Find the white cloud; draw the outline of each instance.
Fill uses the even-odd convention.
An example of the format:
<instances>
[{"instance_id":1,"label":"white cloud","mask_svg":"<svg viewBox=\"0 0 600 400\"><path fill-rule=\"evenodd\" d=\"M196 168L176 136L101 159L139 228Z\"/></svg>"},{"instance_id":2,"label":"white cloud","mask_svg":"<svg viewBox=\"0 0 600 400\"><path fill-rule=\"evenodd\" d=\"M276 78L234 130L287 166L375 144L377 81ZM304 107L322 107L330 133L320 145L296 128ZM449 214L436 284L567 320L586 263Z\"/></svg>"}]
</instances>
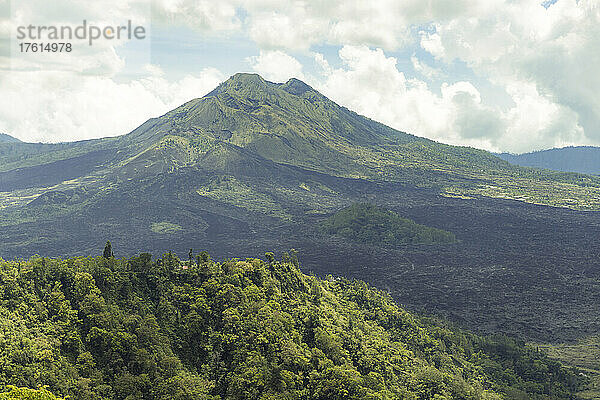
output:
<instances>
[{"instance_id":1,"label":"white cloud","mask_svg":"<svg viewBox=\"0 0 600 400\"><path fill-rule=\"evenodd\" d=\"M524 81L511 83L507 89L517 105L505 114L507 122L507 131L500 140L498 146L503 149L509 149L515 152L524 152L533 149L539 149L579 144L594 144L584 134L583 128L579 125L577 113L570 109L555 103L541 95L538 91L535 84Z\"/></svg>"},{"instance_id":2,"label":"white cloud","mask_svg":"<svg viewBox=\"0 0 600 400\"><path fill-rule=\"evenodd\" d=\"M450 108L441 97L433 94L424 82L406 79L405 75L397 69L395 58L386 56L381 49L372 50L365 46L345 46L338 52L344 64L343 68L334 69L326 78L325 83L315 86L335 101L371 118L378 120L398 129L437 138L448 126Z\"/></svg>"},{"instance_id":3,"label":"white cloud","mask_svg":"<svg viewBox=\"0 0 600 400\"><path fill-rule=\"evenodd\" d=\"M440 79L444 74L440 69L434 68L430 66L421 60L414 54L411 57L411 62L414 70L430 80L436 79Z\"/></svg>"},{"instance_id":4,"label":"white cloud","mask_svg":"<svg viewBox=\"0 0 600 400\"><path fill-rule=\"evenodd\" d=\"M151 76L156 77L160 77L165 75L165 73L163 69L158 65L152 64L147 64L142 68Z\"/></svg>"},{"instance_id":5,"label":"white cloud","mask_svg":"<svg viewBox=\"0 0 600 400\"><path fill-rule=\"evenodd\" d=\"M516 135L515 126L528 127L520 132L521 137L537 138L535 148L570 143L600 143L600 99L597 94L600 90L600 51L600 8L594 0L560 0L547 9L534 2L521 0L508 3L493 1L490 6L480 8L477 15L464 14L446 23L436 23L435 41L430 34L427 41L422 41L421 46L435 56L443 59L449 63L456 59L464 61L479 75L504 88L522 108L512 113L520 112L527 116L527 109L534 113L545 110L545 116L534 124L522 122L520 117L514 116L512 132ZM439 35L440 46L431 46L431 41L437 42ZM514 88L518 85L522 86L518 91ZM527 88L527 94L520 93Z\"/></svg>"},{"instance_id":6,"label":"white cloud","mask_svg":"<svg viewBox=\"0 0 600 400\"><path fill-rule=\"evenodd\" d=\"M367 45L390 49L396 49L406 44L410 40L409 25L401 18L397 18L402 13L395 13L393 8L398 7L399 2L387 0L383 1L361 2L345 2L340 8L337 21L332 25L328 40L334 43L357 45Z\"/></svg>"},{"instance_id":7,"label":"white cloud","mask_svg":"<svg viewBox=\"0 0 600 400\"><path fill-rule=\"evenodd\" d=\"M444 83L441 88L442 96L447 99L453 99L454 97L466 95L472 99L475 104L481 104L481 97L480 93L473 84L469 82L462 81L451 85Z\"/></svg>"},{"instance_id":8,"label":"white cloud","mask_svg":"<svg viewBox=\"0 0 600 400\"><path fill-rule=\"evenodd\" d=\"M261 48L272 49L282 49L307 50L310 44L314 42L324 28L323 21L309 19L303 12L299 15L289 15L272 12L259 12L251 17L249 33L250 37L259 44Z\"/></svg>"},{"instance_id":9,"label":"white cloud","mask_svg":"<svg viewBox=\"0 0 600 400\"><path fill-rule=\"evenodd\" d=\"M325 58L323 54L319 53L313 53L313 58L316 64L320 69L323 74L327 75L331 74L332 70L332 69L328 62Z\"/></svg>"},{"instance_id":10,"label":"white cloud","mask_svg":"<svg viewBox=\"0 0 600 400\"><path fill-rule=\"evenodd\" d=\"M217 34L221 32L230 32L239 30L241 27L241 22L236 13L236 2L205 0L152 0L153 10L153 18L155 22L161 22L176 25L185 25L205 33Z\"/></svg>"},{"instance_id":11,"label":"white cloud","mask_svg":"<svg viewBox=\"0 0 600 400\"><path fill-rule=\"evenodd\" d=\"M472 82L464 81L443 84L439 95L430 89L426 83L415 79L407 79L397 66L397 59L389 57L380 49L374 50L364 46L344 46L339 55L344 64L343 68L331 69L325 75L325 82L313 84L333 100L371 118L378 120L400 130L452 144L472 146L494 150L526 151L554 146L590 143L578 122L577 114L568 108L554 103L539 93L535 85L524 81L516 82L506 89L514 102L513 106L505 110L497 106L486 104L480 92Z\"/></svg>"},{"instance_id":12,"label":"white cloud","mask_svg":"<svg viewBox=\"0 0 600 400\"><path fill-rule=\"evenodd\" d=\"M423 49L427 51L431 54L438 59L444 58L445 54L445 50L443 45L441 41L441 37L436 33L429 33L422 31L420 33L420 44Z\"/></svg>"},{"instance_id":13,"label":"white cloud","mask_svg":"<svg viewBox=\"0 0 600 400\"><path fill-rule=\"evenodd\" d=\"M115 23L130 19L142 24L152 22L190 27L210 36L227 34L231 38L250 38L258 46L259 54L249 60L253 69L271 80L283 81L293 76L305 79L340 103L397 128L451 143L475 145L497 150L528 150L564 144L600 143L600 46L600 8L595 0L560 0L547 9L532 0L424 0L353 2L324 2L320 0L285 2L274 0L193 0L126 0L118 3L108 0L88 2L30 0L26 3L13 1L12 20L0 20L0 32L10 32L18 22L79 24L83 18L98 23ZM61 140L119 133L145 117L140 109L147 106L149 114L162 112L167 107L201 94L208 82L217 83L219 73L192 75L170 83L158 66L150 65L150 51L145 59L137 62L149 76L122 81L117 75L132 64L119 50L126 42L102 43L59 57L12 57L13 72L1 75L4 107L1 112L0 128L28 138ZM409 71L399 70L397 60L389 53L400 49L413 54L409 61L412 68L430 83L407 78ZM342 45L339 55L342 66L313 51L316 45ZM322 75L320 80L311 77L303 65L294 56L299 52L311 56ZM100 122L100 117L85 118L79 114L98 109L105 113L116 113L113 121ZM453 76L443 66L455 66L457 61L473 71ZM507 101L492 99L486 85L506 92ZM138 108L125 113L125 100L135 97L140 99ZM26 115L25 104L42 116L40 124ZM418 46L434 56L436 63L426 64ZM108 101L93 98L102 94L116 97L114 109ZM82 126L88 122L95 124L91 127ZM59 99L59 104L45 103Z\"/></svg>"},{"instance_id":14,"label":"white cloud","mask_svg":"<svg viewBox=\"0 0 600 400\"><path fill-rule=\"evenodd\" d=\"M91 75L111 76L122 70L125 64L124 58L117 56L117 50L132 40L138 40L138 56L150 59L150 30L151 10L150 3L145 0L131 0L115 3L109 0L99 0L91 2L75 2L67 0L59 0L51 2L40 0L30 0L26 2L11 1L10 14L0 21L1 32L8 29L7 37L11 39L11 56L9 68L22 71L67 71ZM60 42L68 42L71 46L69 51L53 52L23 52L18 45L24 41L42 43L47 41L48 27L56 27L58 32L62 32L62 27L70 27L72 31L86 32L87 38L67 37ZM126 26L129 20L133 28L140 26L146 31L146 39L129 39L124 32L120 38L107 39L103 38L93 41L93 45L89 44L89 30L92 25L98 30L110 26L114 32L118 26ZM32 29L34 37L28 37L24 40L17 40L17 27L24 27L27 33L30 25L43 28L42 36L38 37L40 31Z\"/></svg>"},{"instance_id":15,"label":"white cloud","mask_svg":"<svg viewBox=\"0 0 600 400\"><path fill-rule=\"evenodd\" d=\"M250 29L250 36L263 48L276 48L288 50L308 50L312 44L327 43L337 45L365 45L390 50L397 49L413 41L410 28L437 20L445 21L463 14L468 10L478 9L480 1L470 0L438 0L434 1L412 0L397 1L392 0L338 2L328 2L320 0L308 0L300 2L291 2L264 0L237 1L232 0L228 3L236 4L247 12Z\"/></svg>"},{"instance_id":16,"label":"white cloud","mask_svg":"<svg viewBox=\"0 0 600 400\"><path fill-rule=\"evenodd\" d=\"M291 78L305 79L302 70L302 66L300 62L293 57L281 51L278 50L274 51L260 51L259 56L253 57L249 60L254 70L266 79L277 82L284 82Z\"/></svg>"},{"instance_id":17,"label":"white cloud","mask_svg":"<svg viewBox=\"0 0 600 400\"><path fill-rule=\"evenodd\" d=\"M325 2L318 0L312 0L300 2L278 2L257 0L244 2L242 6L248 13L249 29L250 36L260 47L269 49L302 50L306 51L313 45L318 43L368 45L386 48L399 48L410 40L409 24L394 9L398 7L398 2L391 0L384 0L369 2Z\"/></svg>"},{"instance_id":18,"label":"white cloud","mask_svg":"<svg viewBox=\"0 0 600 400\"><path fill-rule=\"evenodd\" d=\"M221 73L213 69L205 69L195 76L187 76L176 82L170 82L159 76L151 75L146 78L119 84L109 77L82 75L61 71L11 72L0 76L0 85L2 92L0 99L0 131L8 133L26 141L38 141L51 142L79 140L124 134L133 129L149 118L160 115L190 99L202 96L214 88L224 78Z\"/></svg>"},{"instance_id":19,"label":"white cloud","mask_svg":"<svg viewBox=\"0 0 600 400\"><path fill-rule=\"evenodd\" d=\"M485 147L528 150L567 143L600 143L600 74L600 8L595 0L561 0L547 9L536 1L524 0L507 1L503 0L429 1L409 0L401 2L384 1L346 3L339 7L314 1L282 5L260 2L248 6L250 24L262 34L253 36L259 45L284 49L307 49L314 43L344 44L346 49L366 44L388 52L411 43L408 28L429 25L433 29L421 30L415 40L438 60L451 64L456 60L466 63L478 78L505 90L517 106L501 109L491 97L481 102L450 102L433 93L425 94L417 84L406 83L406 95L414 95L414 104L420 104L426 98L433 102L426 108L437 109L443 104L442 113L457 113L444 129L434 129L428 113L415 113L425 118L391 117L393 110L384 105L370 116L379 115L387 121L401 121L411 124L397 127L449 141L469 144L477 126L491 135ZM354 98L381 99L374 92L381 78L368 76L366 72L359 74L358 66L347 54L339 53L347 71L355 79L369 80L374 85L363 92L351 94L352 88L361 84L338 85L338 96L353 104L363 102ZM441 75L414 56L411 61L415 70L429 79L442 79ZM323 86L332 89L341 80L339 72L324 72L331 77ZM548 113L534 125L523 123L529 114L543 111ZM535 87L535 94L520 95L512 89L516 84ZM260 17L266 4L271 7L270 20ZM361 64L359 68L374 71L373 65ZM356 104L367 113L371 108L366 104ZM471 109L473 115L463 114L463 109ZM452 134L453 130L463 131L461 135ZM558 114L562 117L559 124L555 118ZM497 129L507 129L501 136ZM491 121L486 127L484 117ZM395 74L389 74L394 79L400 79ZM317 59L319 65L326 65Z\"/></svg>"},{"instance_id":20,"label":"white cloud","mask_svg":"<svg viewBox=\"0 0 600 400\"><path fill-rule=\"evenodd\" d=\"M502 135L505 128L505 123L500 112L496 109L483 105L479 91L470 82L459 82L452 85L443 85L442 90L442 97L452 105L453 109L449 131L455 134L467 144L476 145L479 147L492 147L497 139Z\"/></svg>"}]
</instances>

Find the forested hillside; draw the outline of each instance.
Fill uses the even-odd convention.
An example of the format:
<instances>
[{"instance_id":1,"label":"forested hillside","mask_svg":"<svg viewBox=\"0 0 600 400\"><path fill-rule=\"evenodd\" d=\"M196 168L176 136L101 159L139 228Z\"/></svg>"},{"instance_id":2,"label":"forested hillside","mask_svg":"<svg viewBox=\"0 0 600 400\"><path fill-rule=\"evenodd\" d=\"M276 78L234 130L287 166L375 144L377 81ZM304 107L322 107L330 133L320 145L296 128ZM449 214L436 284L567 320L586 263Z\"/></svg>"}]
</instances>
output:
<instances>
[{"instance_id":1,"label":"forested hillside","mask_svg":"<svg viewBox=\"0 0 600 400\"><path fill-rule=\"evenodd\" d=\"M419 224L409 219L403 218L391 211L368 203L357 203L339 211L322 223L322 231L331 234L337 234L362 243L383 244L394 246L409 244L437 244L452 243L457 240L453 233Z\"/></svg>"},{"instance_id":2,"label":"forested hillside","mask_svg":"<svg viewBox=\"0 0 600 400\"><path fill-rule=\"evenodd\" d=\"M82 399L438 399L567 399L586 382L575 370L567 370L534 349L504 337L482 338L411 314L396 305L386 293L371 288L362 282L330 277L322 279L300 273L295 252L284 254L280 262L269 252L265 260L252 259L215 262L204 252L183 262L169 253L154 261L148 253L129 259L113 259L107 250L105 258L52 259L35 257L27 261L0 261L0 393L0 399L24 398L51 399L45 391L32 392L7 386L36 388L44 384L54 395Z\"/></svg>"}]
</instances>

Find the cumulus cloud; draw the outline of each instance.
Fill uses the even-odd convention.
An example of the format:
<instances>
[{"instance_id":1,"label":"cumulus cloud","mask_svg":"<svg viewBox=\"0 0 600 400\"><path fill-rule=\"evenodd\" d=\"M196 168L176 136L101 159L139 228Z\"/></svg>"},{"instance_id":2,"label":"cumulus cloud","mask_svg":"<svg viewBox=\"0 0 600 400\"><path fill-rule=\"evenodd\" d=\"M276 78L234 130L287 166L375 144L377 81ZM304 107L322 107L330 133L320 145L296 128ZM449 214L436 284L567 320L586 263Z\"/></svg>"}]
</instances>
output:
<instances>
[{"instance_id":1,"label":"cumulus cloud","mask_svg":"<svg viewBox=\"0 0 600 400\"><path fill-rule=\"evenodd\" d=\"M600 144L600 74L600 7L595 0L560 0L548 6L529 0L422 0L355 2L325 2L318 0L287 2L272 0L225 0L218 2L207 0L125 0L117 4L108 0L85 2L32 0L14 7L10 20L0 19L0 32L12 32L14 24L29 22L80 23L82 17L101 24L130 19L149 25L150 21L176 26L186 26L208 35L229 35L230 41L240 37L252 40L258 47L257 55L246 60L254 70L271 80L284 81L293 76L305 79L341 104L400 129L446 142L478 146L493 150L524 151L567 144ZM29 104L30 112L41 114L43 123L21 121L27 114L23 105L10 112L3 108L0 128L28 138L59 140L117 134L153 113L159 113L186 96L195 97L222 78L215 70L172 80L156 66L145 66L146 76L123 81L117 75L131 63L118 51L126 42L105 43L57 58L12 57L12 72L1 76L4 99L16 96ZM101 109L105 113L116 112L114 121L90 120L94 127L82 127L87 121L80 115L90 109ZM327 60L315 45L339 46L338 60ZM140 98L138 109L129 111L129 123L123 110L125 98ZM316 77L298 60L305 60L310 56L322 75ZM117 96L115 109L93 97L101 94ZM486 84L504 92L507 101L494 99L485 88ZM74 99L80 105L45 104L60 97ZM455 65L465 66L468 71L452 76ZM398 64L399 54L413 54ZM410 65L413 71L404 70L398 65ZM424 51L434 58L421 58ZM89 100L80 87L89 90Z\"/></svg>"},{"instance_id":2,"label":"cumulus cloud","mask_svg":"<svg viewBox=\"0 0 600 400\"><path fill-rule=\"evenodd\" d=\"M324 22L317 19L312 19L299 11L300 16L293 13L289 15L275 12L258 12L251 17L249 33L250 37L263 48L270 49L280 49L307 50L312 43L322 34L325 27Z\"/></svg>"},{"instance_id":3,"label":"cumulus cloud","mask_svg":"<svg viewBox=\"0 0 600 400\"><path fill-rule=\"evenodd\" d=\"M90 46L89 31L91 25L100 30L110 26L113 31L131 21L132 28L139 27L144 29L146 38L138 40L138 55L150 59L150 30L151 10L150 3L144 0L128 0L115 4L109 0L99 0L91 2L76 2L65 0L49 2L41 0L30 0L26 2L11 1L8 14L0 17L0 32L7 31L7 37L11 39L11 58L5 67L18 71L69 71L80 74L112 76L122 70L125 64L123 58L118 56L116 50L131 41L125 32L118 38L94 40ZM69 27L72 33L79 29L87 35L85 39L77 39L77 34L69 37L68 32L62 42L67 42L72 46L70 51L54 52L22 52L18 44L24 42L48 43L48 27L55 27L61 33L63 27ZM28 26L33 26L32 32L33 37L27 36L25 40L17 40L18 27L22 27L24 32L29 32Z\"/></svg>"},{"instance_id":4,"label":"cumulus cloud","mask_svg":"<svg viewBox=\"0 0 600 400\"><path fill-rule=\"evenodd\" d=\"M442 44L440 35L436 33L428 33L424 31L420 31L420 44L422 48L432 54L435 58L440 59L445 57L445 50Z\"/></svg>"},{"instance_id":5,"label":"cumulus cloud","mask_svg":"<svg viewBox=\"0 0 600 400\"><path fill-rule=\"evenodd\" d=\"M412 124L398 127L442 140L466 144L475 143L476 132L488 132L490 136L478 133L487 148L507 150L528 150L570 143L600 143L600 76L596 71L600 70L600 8L594 0L561 0L548 7L529 0L506 1L502 0L426 1L409 1L353 2L339 7L310 0L299 4L276 5L269 2L252 2L248 7L250 24L255 42L268 48L307 49L314 43L342 44L344 49L366 45L387 52L409 45L414 40L439 61L451 66L456 60L465 63L476 76L505 91L514 104L509 108L501 107L491 98L476 101L461 95L451 101L420 82L405 82L405 90L395 91L412 97L404 103L422 104L425 98L432 102L423 109L435 109L442 113L455 113L444 129L434 129L427 112L415 112L426 119L421 121L401 116L391 117L393 112L388 105L370 114ZM372 94L382 76L372 78L372 87L358 96L349 94L350 88L339 85L338 99L347 99L346 106L354 104L367 113L370 107L355 98L383 99L387 96ZM410 59L414 69L430 80L450 79L415 56ZM369 79L366 75L360 78L356 62L341 51L340 56L347 73L352 73L352 78ZM329 80L322 86L331 90L340 79L338 71L329 73ZM422 26L414 39L410 35L409 28ZM267 4L271 11L267 16L260 11ZM538 121L535 126L524 121L529 117ZM392 79L400 80L396 74L389 74ZM374 68L361 63L360 68ZM322 59L316 59L318 66L323 64Z\"/></svg>"},{"instance_id":6,"label":"cumulus cloud","mask_svg":"<svg viewBox=\"0 0 600 400\"><path fill-rule=\"evenodd\" d=\"M323 93L338 102L360 113L399 129L435 138L447 129L451 110L443 98L432 93L424 82L416 80L408 80L397 67L397 60L393 57L387 57L382 49L371 49L365 46L345 46L340 50L339 55L344 64L343 67L331 70L324 78L324 83L316 85Z\"/></svg>"},{"instance_id":7,"label":"cumulus cloud","mask_svg":"<svg viewBox=\"0 0 600 400\"><path fill-rule=\"evenodd\" d=\"M252 57L248 60L252 65L253 70L260 74L265 79L278 82L286 81L291 78L305 79L302 70L302 65L298 60L284 52L277 50L275 51L260 51L260 56Z\"/></svg>"},{"instance_id":8,"label":"cumulus cloud","mask_svg":"<svg viewBox=\"0 0 600 400\"><path fill-rule=\"evenodd\" d=\"M396 49L411 41L410 32L411 26L427 23L433 20L447 20L463 14L466 10L478 8L481 0L440 0L436 1L406 0L401 2L393 0L383 0L368 2L325 2L321 0L308 0L300 2L287 2L272 0L224 0L217 2L206 0L152 0L155 21L186 25L206 33L239 32L248 29L247 33L262 49L299 50L308 50L312 45L321 43L377 46L387 50ZM130 0L123 3L127 4L136 0Z\"/></svg>"},{"instance_id":9,"label":"cumulus cloud","mask_svg":"<svg viewBox=\"0 0 600 400\"><path fill-rule=\"evenodd\" d=\"M240 30L242 24L236 12L237 2L205 0L152 0L153 12L152 16L155 22L160 22L177 25L184 25L198 30L204 33L216 34Z\"/></svg>"},{"instance_id":10,"label":"cumulus cloud","mask_svg":"<svg viewBox=\"0 0 600 400\"><path fill-rule=\"evenodd\" d=\"M345 46L338 52L343 64L342 68L333 69L329 67L323 70L323 83L312 83L333 100L371 118L381 121L397 129L452 144L472 146L497 151L503 150L520 151L590 142L585 137L583 129L578 123L578 115L570 108L556 104L538 92L536 85L525 81L515 82L506 89L514 104L507 109L486 103L477 87L472 82L464 81L442 84L439 93L429 87L426 82L415 79L407 79L404 73L398 69L395 57L388 57L383 50L360 46Z\"/></svg>"},{"instance_id":11,"label":"cumulus cloud","mask_svg":"<svg viewBox=\"0 0 600 400\"><path fill-rule=\"evenodd\" d=\"M315 43L343 44L340 58L344 66L343 70L324 72L329 78L320 86L348 106L355 106L372 116L397 123L396 127L449 142L482 145L490 149L513 150L528 150L573 143L600 143L600 76L596 71L600 70L600 8L594 0L561 0L547 8L535 1L523 0L406 1L357 2L335 5L310 0L302 3L252 1L246 5L251 36L259 45L269 49L294 50L307 50ZM512 99L510 107L500 106L493 98L477 99L464 95L451 96L443 95L422 82L406 81L400 85L403 76L393 73L369 77L377 68L388 71L392 58L382 59L381 54L411 45L411 40L434 56L437 61L450 65L459 60L473 71L473 77L486 80ZM391 88L380 88L410 98L401 103L413 110L414 117L393 116L394 112L388 104L398 104L398 100L387 102L385 93L375 94L383 75L391 79ZM414 70L430 81L452 79L413 55L410 60ZM445 128L435 128L441 122L429 120L429 111L434 109L441 115L452 114L451 120L443 119ZM361 81L351 85L346 79L362 79L370 84L358 95L350 91L363 87ZM359 54L357 48L379 48L380 56ZM317 55L314 61L324 70L330 68L325 59ZM409 31L415 27L421 27L413 37ZM536 125L525 122L528 118L537 121ZM380 104L371 113L371 108L378 100Z\"/></svg>"},{"instance_id":12,"label":"cumulus cloud","mask_svg":"<svg viewBox=\"0 0 600 400\"><path fill-rule=\"evenodd\" d=\"M452 125L449 127L451 131L456 132L462 138L469 140L475 139L481 141L493 142L504 132L505 124L497 110L482 105L479 91L471 84L467 82L459 82L451 86L443 85L442 90L444 100L450 101L454 109Z\"/></svg>"},{"instance_id":13,"label":"cumulus cloud","mask_svg":"<svg viewBox=\"0 0 600 400\"><path fill-rule=\"evenodd\" d=\"M505 89L522 108L513 110L513 114L520 112L528 116L526 109L534 113L533 118L544 110L542 119L535 125L526 123L514 116L511 132L515 132L516 126L527 126L527 130L520 132L521 137L539 138L538 144L535 148L566 143L600 143L600 100L597 95L600 90L600 77L597 73L600 68L600 8L594 0L561 0L546 8L536 3L522 0L508 3L491 1L489 6L479 8L477 15L465 14L445 23L436 23L435 32L423 35L421 42L422 47L436 57L450 63L456 60L464 61L477 73Z\"/></svg>"},{"instance_id":14,"label":"cumulus cloud","mask_svg":"<svg viewBox=\"0 0 600 400\"><path fill-rule=\"evenodd\" d=\"M540 94L535 84L527 81L515 81L506 88L517 105L504 113L507 121L507 130L499 142L499 148L504 149L509 149L516 152L524 152L529 150L580 144L594 144L586 135L583 128L579 123L577 113L567 107L557 104Z\"/></svg>"},{"instance_id":15,"label":"cumulus cloud","mask_svg":"<svg viewBox=\"0 0 600 400\"><path fill-rule=\"evenodd\" d=\"M159 75L157 67L149 67L153 73L144 78L119 84L109 77L72 74L65 71L14 71L0 76L0 85L2 92L0 99L0 131L9 133L25 141L33 141L54 142L79 140L124 134L133 129L150 117L161 115L188 100L204 95L215 87L224 77L218 70L206 69L194 76L190 75L172 83Z\"/></svg>"},{"instance_id":16,"label":"cumulus cloud","mask_svg":"<svg viewBox=\"0 0 600 400\"><path fill-rule=\"evenodd\" d=\"M430 80L436 79L440 79L444 74L440 69L434 68L430 66L426 63L421 60L413 54L411 57L411 61L413 69L424 77Z\"/></svg>"},{"instance_id":17,"label":"cumulus cloud","mask_svg":"<svg viewBox=\"0 0 600 400\"><path fill-rule=\"evenodd\" d=\"M411 28L435 20L445 21L460 15L467 11L478 7L477 0L439 0L435 1L407 0L402 1L390 0L341 2L326 2L319 0L308 0L300 2L287 2L268 0L253 0L241 2L229 0L247 10L251 36L261 47L300 50L308 50L313 44L325 43L340 45L365 45L390 50L395 50L412 42Z\"/></svg>"}]
</instances>

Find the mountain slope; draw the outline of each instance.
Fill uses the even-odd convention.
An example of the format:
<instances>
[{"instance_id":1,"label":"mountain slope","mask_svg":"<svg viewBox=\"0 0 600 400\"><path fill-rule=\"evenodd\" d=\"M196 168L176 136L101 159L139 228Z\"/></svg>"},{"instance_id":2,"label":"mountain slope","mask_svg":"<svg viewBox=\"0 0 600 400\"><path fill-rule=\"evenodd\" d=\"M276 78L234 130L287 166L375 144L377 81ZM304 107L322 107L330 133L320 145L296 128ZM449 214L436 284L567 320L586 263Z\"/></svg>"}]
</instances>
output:
<instances>
[{"instance_id":1,"label":"mountain slope","mask_svg":"<svg viewBox=\"0 0 600 400\"><path fill-rule=\"evenodd\" d=\"M0 133L0 143L16 143L21 142L20 140L9 135L8 134Z\"/></svg>"},{"instance_id":2,"label":"mountain slope","mask_svg":"<svg viewBox=\"0 0 600 400\"><path fill-rule=\"evenodd\" d=\"M587 380L549 359L544 354L504 337L484 338L421 319L398 307L385 293L370 288L364 282L334 279L323 280L300 273L293 254L280 263L268 252L265 261L254 259L213 262L205 252L185 264L169 253L154 262L148 253L129 259L84 258L57 260L36 257L28 262L0 262L0 344L0 392L9 384L32 387L47 385L54 393L78 399L318 399L326 400L379 399L569 399Z\"/></svg>"},{"instance_id":3,"label":"mountain slope","mask_svg":"<svg viewBox=\"0 0 600 400\"><path fill-rule=\"evenodd\" d=\"M577 147L572 147L558 148L514 155L506 153L498 154L499 157L513 164L529 167L543 168L552 170L570 172L598 175L600 174L600 148L588 146L581 146Z\"/></svg>"},{"instance_id":4,"label":"mountain slope","mask_svg":"<svg viewBox=\"0 0 600 400\"><path fill-rule=\"evenodd\" d=\"M61 144L0 143L0 257L29 257L35 253L61 257L94 253L110 238L118 255L131 255L143 250L158 253L172 249L183 255L191 248L203 248L221 258L244 254L259 256L268 248L280 252L297 248L307 269L323 275L328 273L364 279L384 289L408 306L442 314L464 325L487 332L502 332L545 341L566 340L600 332L600 303L594 299L600 287L600 242L594 239L600 226L600 213L580 210L595 210L600 203L599 177L544 171L514 166L482 150L445 145L394 130L339 106L297 79L280 84L268 82L253 74L237 74L203 97L189 102L160 117L149 120L133 131L120 137ZM424 247L420 244L363 243L321 231L320 226L328 217L354 203L372 203L422 225L452 233L458 241ZM557 295L565 300L556 307Z\"/></svg>"},{"instance_id":5,"label":"mountain slope","mask_svg":"<svg viewBox=\"0 0 600 400\"><path fill-rule=\"evenodd\" d=\"M271 161L336 176L391 181L433 188L449 196L487 196L575 208L594 209L600 205L600 180L583 175L539 171L513 166L484 151L445 145L397 131L361 116L335 104L302 82L293 79L281 85L269 82L254 74L236 74L203 98L193 100L159 118L151 119L129 134L116 138L60 145L18 146L11 152L0 145L0 163L2 170L47 164L101 150L107 155L100 161L112 166L102 173L112 177L117 176L124 180L133 179L192 166L213 169L227 169L238 160L239 148L252 157L258 156ZM84 167L83 174L93 172Z\"/></svg>"},{"instance_id":6,"label":"mountain slope","mask_svg":"<svg viewBox=\"0 0 600 400\"><path fill-rule=\"evenodd\" d=\"M184 149L189 156L186 160L186 165L195 164L206 165L205 158L216 152L224 164L228 161L227 153L222 154L227 145L242 148L264 158L277 162L343 175L359 174L364 168L350 152L358 146L380 146L398 141L423 141L415 137L397 132L340 107L299 81L292 80L284 84L276 84L265 81L258 75L237 74L202 98L193 100L161 117L159 122L151 124L126 136L126 140L137 141L152 138L160 141L167 137L177 138L173 145ZM392 139L392 133L398 137Z\"/></svg>"},{"instance_id":7,"label":"mountain slope","mask_svg":"<svg viewBox=\"0 0 600 400\"><path fill-rule=\"evenodd\" d=\"M167 114L143 129L139 129L126 136L135 141L151 138L163 140L166 135L173 136L171 151L178 145L181 151L189 156L178 165L206 165L204 157L216 152L222 164L226 164L227 157L222 153L223 143L240 147L271 161L321 172L336 176L394 181L414 185L433 187L448 195L457 196L480 195L521 200L529 202L587 209L600 207L600 180L581 175L537 171L513 166L484 151L468 148L449 146L400 132L363 117L336 104L300 81L293 79L283 84L270 83L253 74L237 74L202 98L193 100ZM549 193L548 186L555 189Z\"/></svg>"},{"instance_id":8,"label":"mountain slope","mask_svg":"<svg viewBox=\"0 0 600 400\"><path fill-rule=\"evenodd\" d=\"M35 171L21 171L25 167L39 167L47 174L56 169L61 174L47 179L52 183L65 180L64 175L83 177L98 170L111 181L116 177L122 180L137 179L190 166L228 171L239 159L240 149L245 149L245 155L341 177L360 178L401 182L406 184L430 187L451 196L486 196L517 199L530 202L580 208L596 208L600 203L600 181L583 175L563 174L530 170L513 166L484 151L444 145L400 132L368 119L335 104L302 82L293 79L281 85L269 82L254 74L236 74L203 98L193 100L159 118L151 119L129 134L117 138L53 145L18 144L0 146L0 171L18 170L16 177L37 175ZM74 167L52 164L49 169L42 166L79 157L88 159L92 151L96 151L92 157L99 157L93 167L77 168L77 160L73 160ZM4 183L3 191L11 191L12 186L6 186L7 176L0 176L0 184ZM32 188L41 186L35 182L19 184ZM547 189L549 184L555 188L551 193Z\"/></svg>"}]
</instances>

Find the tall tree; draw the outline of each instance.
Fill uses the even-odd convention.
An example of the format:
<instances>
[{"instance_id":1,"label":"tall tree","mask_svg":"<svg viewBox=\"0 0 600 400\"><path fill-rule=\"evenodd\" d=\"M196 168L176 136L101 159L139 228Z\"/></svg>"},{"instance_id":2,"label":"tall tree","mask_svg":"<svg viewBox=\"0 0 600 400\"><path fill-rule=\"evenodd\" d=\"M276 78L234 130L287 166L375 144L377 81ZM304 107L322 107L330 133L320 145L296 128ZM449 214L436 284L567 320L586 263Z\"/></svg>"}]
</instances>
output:
<instances>
[{"instance_id":1,"label":"tall tree","mask_svg":"<svg viewBox=\"0 0 600 400\"><path fill-rule=\"evenodd\" d=\"M106 259L110 259L108 258L114 257L114 255L112 251L112 247L110 241L107 241L107 242L104 249L103 256Z\"/></svg>"}]
</instances>

